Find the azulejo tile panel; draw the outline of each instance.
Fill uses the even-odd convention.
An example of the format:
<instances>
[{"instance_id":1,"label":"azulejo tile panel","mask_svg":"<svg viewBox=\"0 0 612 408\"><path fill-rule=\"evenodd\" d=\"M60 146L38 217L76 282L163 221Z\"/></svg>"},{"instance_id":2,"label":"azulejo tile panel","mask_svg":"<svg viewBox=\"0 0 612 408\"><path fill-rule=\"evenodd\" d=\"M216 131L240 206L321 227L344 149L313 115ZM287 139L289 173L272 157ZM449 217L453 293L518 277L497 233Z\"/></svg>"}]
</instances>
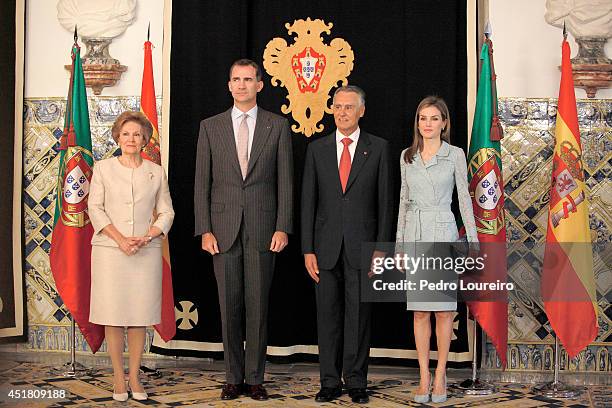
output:
<instances>
[{"instance_id":1,"label":"azulejo tile panel","mask_svg":"<svg viewBox=\"0 0 612 408\"><path fill-rule=\"evenodd\" d=\"M506 132L502 143L502 156L505 187L505 199L508 240L514 243L525 243L524 252L519 245L512 245L508 257L516 257L511 274L518 289L509 295L509 331L508 366L509 370L552 370L553 335L538 294L543 254L529 250L530 244L543 242L546 234L555 127L557 110L557 99L500 98L499 103L500 119ZM577 104L588 199L590 207L590 221L591 237L595 251L595 270L606 271L601 265L610 265L612 254L607 253L602 246L612 242L612 191L609 179L612 166L612 100L579 100ZM599 332L595 342L574 359L569 361L563 348L561 354L561 369L571 371L612 371L611 349L612 345L612 309L610 305L612 294L609 273L599 273L595 276L599 311ZM500 368L500 362L492 345L487 343L487 356L484 364L490 368Z\"/></svg>"},{"instance_id":2,"label":"azulejo tile panel","mask_svg":"<svg viewBox=\"0 0 612 408\"><path fill-rule=\"evenodd\" d=\"M65 99L29 99L25 101L24 120L24 184L23 201L26 242L25 261L29 330L27 349L68 351L69 321L66 310L55 288L48 261L53 219L57 162L57 143L63 127ZM501 98L500 115L505 131L502 149L505 185L508 241L527 244L542 242L546 233L547 211L556 109L556 99ZM508 256L517 257L512 275L518 290L511 295L509 306L509 370L549 370L552 366L552 342L551 329L537 295L542 257L516 245ZM612 169L612 100L586 100L577 102L590 207L590 224L594 245L612 242L612 186L610 180ZM562 369L573 371L612 371L612 315L610 283L605 275L596 276L600 330L596 341L575 359L567 362L567 355L562 351ZM112 156L117 150L110 134L110 128L114 119L124 110L138 110L139 97L95 97L89 99L89 107L94 155L97 160ZM485 367L500 368L500 362L491 344L487 344ZM87 345L77 333L77 350L87 351ZM610 258L599 258L594 261L611 264ZM148 331L147 345L151 343L152 331Z\"/></svg>"}]
</instances>

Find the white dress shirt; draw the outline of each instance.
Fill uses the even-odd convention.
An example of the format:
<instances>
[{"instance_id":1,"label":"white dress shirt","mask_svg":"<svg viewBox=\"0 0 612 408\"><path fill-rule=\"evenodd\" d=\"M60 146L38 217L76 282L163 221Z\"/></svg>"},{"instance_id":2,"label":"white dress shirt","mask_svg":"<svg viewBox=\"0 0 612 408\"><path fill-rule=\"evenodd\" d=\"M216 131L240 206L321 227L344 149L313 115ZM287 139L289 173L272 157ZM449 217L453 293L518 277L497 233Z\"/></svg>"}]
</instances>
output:
<instances>
[{"instance_id":1,"label":"white dress shirt","mask_svg":"<svg viewBox=\"0 0 612 408\"><path fill-rule=\"evenodd\" d=\"M248 111L244 112L240 110L235 106L233 106L231 114L235 141L236 145L237 145L238 130L242 121L242 115L246 113L248 115L247 119L247 123L249 132L248 137L248 158L250 158L251 149L253 141L255 127L258 109L257 105L256 105Z\"/></svg>"},{"instance_id":2,"label":"white dress shirt","mask_svg":"<svg viewBox=\"0 0 612 408\"><path fill-rule=\"evenodd\" d=\"M339 166L342 153L344 149L344 145L342 139L348 137L354 141L348 147L351 159L351 163L352 163L360 134L360 128L358 127L353 133L348 136L343 135L340 131L336 130L337 159L338 165Z\"/></svg>"}]
</instances>

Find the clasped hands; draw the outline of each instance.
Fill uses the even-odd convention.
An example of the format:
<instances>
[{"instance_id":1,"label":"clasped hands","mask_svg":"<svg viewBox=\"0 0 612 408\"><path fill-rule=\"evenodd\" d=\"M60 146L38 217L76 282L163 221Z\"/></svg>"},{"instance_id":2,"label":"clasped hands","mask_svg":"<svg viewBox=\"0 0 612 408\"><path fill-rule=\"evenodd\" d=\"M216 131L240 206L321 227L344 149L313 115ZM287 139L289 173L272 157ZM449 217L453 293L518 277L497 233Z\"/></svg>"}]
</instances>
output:
<instances>
[{"instance_id":1,"label":"clasped hands","mask_svg":"<svg viewBox=\"0 0 612 408\"><path fill-rule=\"evenodd\" d=\"M161 234L161 230L154 227L149 230L148 234L144 236L134 237L121 237L118 243L119 247L126 255L130 256L134 255L143 247L150 243L153 239Z\"/></svg>"},{"instance_id":2,"label":"clasped hands","mask_svg":"<svg viewBox=\"0 0 612 408\"><path fill-rule=\"evenodd\" d=\"M288 242L288 236L286 232L281 231L277 231L273 234L269 250L273 252L280 252L287 246ZM202 235L202 249L212 255L219 254L218 244L215 236L209 232Z\"/></svg>"}]
</instances>

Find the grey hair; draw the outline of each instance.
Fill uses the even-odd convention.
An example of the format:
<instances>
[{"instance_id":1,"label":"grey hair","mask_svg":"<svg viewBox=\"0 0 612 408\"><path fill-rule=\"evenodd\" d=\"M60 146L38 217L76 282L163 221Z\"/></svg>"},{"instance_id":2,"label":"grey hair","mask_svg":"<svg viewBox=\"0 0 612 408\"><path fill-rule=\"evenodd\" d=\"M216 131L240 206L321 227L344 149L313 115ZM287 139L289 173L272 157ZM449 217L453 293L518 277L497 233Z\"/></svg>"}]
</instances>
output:
<instances>
[{"instance_id":1,"label":"grey hair","mask_svg":"<svg viewBox=\"0 0 612 408\"><path fill-rule=\"evenodd\" d=\"M338 87L334 93L333 98L335 100L336 95L341 92L351 92L355 93L359 96L360 102L362 106L365 105L365 99L366 95L364 91L359 87L355 85L346 85L344 86Z\"/></svg>"}]
</instances>

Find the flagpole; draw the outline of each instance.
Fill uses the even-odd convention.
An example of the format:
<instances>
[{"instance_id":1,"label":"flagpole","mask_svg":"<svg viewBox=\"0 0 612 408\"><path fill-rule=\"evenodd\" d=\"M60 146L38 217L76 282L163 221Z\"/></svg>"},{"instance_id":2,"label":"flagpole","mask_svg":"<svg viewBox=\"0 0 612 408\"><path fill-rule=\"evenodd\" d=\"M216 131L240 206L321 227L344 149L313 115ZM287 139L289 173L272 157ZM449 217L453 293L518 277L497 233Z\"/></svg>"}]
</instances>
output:
<instances>
[{"instance_id":1,"label":"flagpole","mask_svg":"<svg viewBox=\"0 0 612 408\"><path fill-rule=\"evenodd\" d=\"M477 358L477 330L478 324L475 318L474 320L473 329L473 336L472 343L473 347L472 370L472 377L463 381L454 387L460 393L464 395L477 396L486 396L495 393L497 390L495 385L483 380L478 377Z\"/></svg>"},{"instance_id":2,"label":"flagpole","mask_svg":"<svg viewBox=\"0 0 612 408\"><path fill-rule=\"evenodd\" d=\"M554 349L554 368L553 381L551 382L540 384L533 388L533 392L549 398L559 398L563 399L568 398L574 398L582 394L584 390L584 387L574 386L563 383L559 380L560 368L560 359L559 340L555 333L554 338L555 338Z\"/></svg>"},{"instance_id":3,"label":"flagpole","mask_svg":"<svg viewBox=\"0 0 612 408\"><path fill-rule=\"evenodd\" d=\"M563 28L561 78L558 102L552 176L553 184L550 191L549 220L547 229L546 244L551 244L550 258L545 253L542 274L542 290L544 298L544 307L550 323L554 330L554 370L553 381L535 386L533 392L551 398L573 398L584 392L585 387L567 385L559 380L560 362L559 333L571 338L583 330L589 333L578 341L569 341L565 344L566 350L572 350L574 355L597 336L597 306L593 304L592 314L577 314L578 318L571 321L571 308L568 304L569 299L554 299L560 294L551 291L552 281L555 288L562 287L572 281L560 278L563 272L559 270L559 251L554 250L552 244L566 244L570 242L591 242L588 221L588 203L585 211L578 214L583 219L574 219L573 225L569 220L560 228L551 222L554 209L562 206L567 211L568 202L574 203L574 198L568 193L566 197L570 200L562 202L563 197L556 193L555 179L560 176L558 169L568 165L568 159L561 157L558 144L565 144L564 137L575 141L575 145L568 141L576 152L579 170L578 183L582 182L583 173L581 160L582 150L580 143L580 131L577 119L576 105L569 44L567 42L567 29L564 21ZM579 257L563 250L564 260L560 262L571 266L575 261L579 268L589 269L591 283L594 288L594 280L591 249L589 249L589 256L585 266L578 261ZM575 186L579 193L584 194L585 187L579 184ZM566 272L575 274L581 270L568 268ZM583 318L587 321L586 325L581 324ZM583 275L584 279L589 279L589 275ZM575 275L579 282L581 276ZM576 183L572 176L571 183ZM558 124L561 118L563 125ZM574 207L573 212L579 211ZM548 306L546 300L551 301ZM552 295L554 300L549 300ZM571 324L572 329L568 330Z\"/></svg>"},{"instance_id":4,"label":"flagpole","mask_svg":"<svg viewBox=\"0 0 612 408\"><path fill-rule=\"evenodd\" d=\"M62 288L64 282L68 279L72 280L72 285L83 283L79 281L80 275L84 267L89 264L89 259L75 267L70 267L57 260L66 256L66 245L60 240L58 244L56 240L60 235L64 236L65 230L58 227L64 225L61 219L64 210L63 205L63 179L66 168L66 160L74 162L84 157L80 154L66 158L67 152L71 152L79 144L75 127L74 113L75 93L79 88L75 88L75 81L80 80L83 94L85 94L84 81L81 71L77 79L77 68L80 64L80 48L78 44L78 38L77 25L74 30L74 42L71 53L70 79L66 104L65 120L63 133L60 139L60 165L56 196L56 212L54 220L53 238L49 255L50 264L59 294L63 299L65 305L69 312L70 326L70 361L58 368L51 369L53 372L71 378L91 375L94 370L87 368L76 361L76 321L74 313L77 313L81 328L90 323L84 317L81 321L78 309L74 302L78 302L70 293L66 294ZM83 238L73 230L67 230L72 232L71 237L91 241L91 236ZM89 342L87 335L91 335L90 327L83 333L85 340ZM89 343L93 351L97 351L97 347ZM77 223L76 227L79 232L82 225ZM86 258L76 253L79 260ZM83 286L89 288L89 279ZM86 100L85 102L85 112L87 112ZM87 130L89 133L89 125L87 121ZM88 134L89 141L88 145L92 144Z\"/></svg>"},{"instance_id":5,"label":"flagpole","mask_svg":"<svg viewBox=\"0 0 612 408\"><path fill-rule=\"evenodd\" d=\"M82 364L76 361L76 324L74 318L70 315L71 326L70 333L70 361L65 363L59 368L55 368L51 371L58 372L63 376L70 378L77 378L90 375L96 371L92 368L87 368Z\"/></svg>"},{"instance_id":6,"label":"flagpole","mask_svg":"<svg viewBox=\"0 0 612 408\"><path fill-rule=\"evenodd\" d=\"M150 42L151 27L150 20L147 27L146 40L144 44L145 56L145 62L143 68L143 87L141 90L141 101L140 99L141 110L143 113L151 123L155 131L159 134L156 111L155 100L155 93L153 83L153 76L152 65L149 65L150 70L147 70L147 48L150 52L152 45ZM149 160L161 165L161 157L159 151L155 155L155 144L160 142L152 136L151 139L144 149L142 153L144 159ZM148 79L150 79L151 87L149 89L153 98L153 110L155 114L155 119L151 121L151 113L153 112L147 110L148 105L143 107L143 90ZM149 378L156 379L162 377L162 373L156 369L147 367L144 363L141 363L139 370L141 374L145 375ZM162 302L162 321L160 325L164 324L163 301ZM150 77L145 76L145 72L150 72ZM162 276L162 286L163 288L163 283L166 278ZM156 217L155 212L152 217ZM166 241L163 245L167 245ZM162 300L164 296L162 293ZM164 272L162 269L162 275Z\"/></svg>"}]
</instances>

